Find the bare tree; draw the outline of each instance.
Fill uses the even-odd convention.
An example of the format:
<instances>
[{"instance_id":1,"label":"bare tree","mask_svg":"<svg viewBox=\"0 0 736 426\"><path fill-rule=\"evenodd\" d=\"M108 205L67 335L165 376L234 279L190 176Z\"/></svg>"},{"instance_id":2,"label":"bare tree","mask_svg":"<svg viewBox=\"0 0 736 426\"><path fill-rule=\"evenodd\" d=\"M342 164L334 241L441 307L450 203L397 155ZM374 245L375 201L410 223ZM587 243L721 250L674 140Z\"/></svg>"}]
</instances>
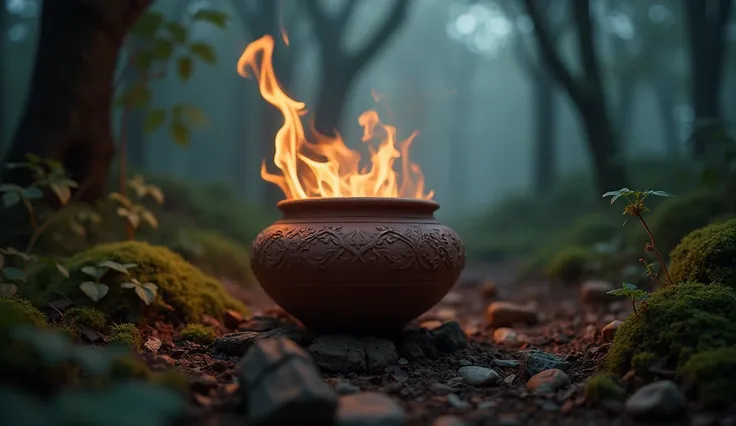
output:
<instances>
[{"instance_id":1,"label":"bare tree","mask_svg":"<svg viewBox=\"0 0 736 426\"><path fill-rule=\"evenodd\" d=\"M355 81L366 66L387 44L406 20L412 0L395 0L387 16L368 40L356 52L347 52L343 45L346 31L361 0L344 0L340 9L335 13L328 13L320 0L303 0L306 10L312 21L312 27L319 45L321 68L322 69L316 109L315 128L321 133L332 135L339 127L349 93Z\"/></svg>"},{"instance_id":2,"label":"bare tree","mask_svg":"<svg viewBox=\"0 0 736 426\"><path fill-rule=\"evenodd\" d=\"M572 100L581 119L586 135L589 150L594 167L598 190L604 192L627 184L626 170L619 158L617 140L608 115L605 94L594 40L595 36L591 16L589 0L571 0L572 15L574 19L578 49L581 60L582 74L574 75L563 61L557 47L554 42L537 0L522 0L526 11L534 25L534 35L541 53L551 73Z\"/></svg>"}]
</instances>

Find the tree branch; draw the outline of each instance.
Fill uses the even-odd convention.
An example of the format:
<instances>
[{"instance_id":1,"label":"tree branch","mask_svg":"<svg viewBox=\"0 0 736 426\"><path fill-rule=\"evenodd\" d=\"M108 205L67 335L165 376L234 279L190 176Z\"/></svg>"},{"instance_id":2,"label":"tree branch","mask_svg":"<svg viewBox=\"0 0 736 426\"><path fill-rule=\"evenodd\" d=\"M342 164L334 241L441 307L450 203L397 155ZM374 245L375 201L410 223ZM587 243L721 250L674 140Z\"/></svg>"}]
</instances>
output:
<instances>
[{"instance_id":1,"label":"tree branch","mask_svg":"<svg viewBox=\"0 0 736 426\"><path fill-rule=\"evenodd\" d=\"M396 32L402 25L408 14L407 13L409 6L412 2L411 0L395 0L394 4L388 16L376 32L371 40L354 54L350 60L350 68L354 70L359 70L384 47L386 43Z\"/></svg>"},{"instance_id":2,"label":"tree branch","mask_svg":"<svg viewBox=\"0 0 736 426\"><path fill-rule=\"evenodd\" d=\"M307 13L311 17L313 30L320 41L320 45L324 50L331 46L340 46L337 41L338 31L334 19L328 15L319 2L319 0L302 0Z\"/></svg>"},{"instance_id":3,"label":"tree branch","mask_svg":"<svg viewBox=\"0 0 736 426\"><path fill-rule=\"evenodd\" d=\"M578 43L586 82L585 87L589 88L593 87L600 88L600 73L594 43L594 32L590 15L590 4L589 0L583 0L581 1L574 1L574 12L577 32L578 34Z\"/></svg>"}]
</instances>

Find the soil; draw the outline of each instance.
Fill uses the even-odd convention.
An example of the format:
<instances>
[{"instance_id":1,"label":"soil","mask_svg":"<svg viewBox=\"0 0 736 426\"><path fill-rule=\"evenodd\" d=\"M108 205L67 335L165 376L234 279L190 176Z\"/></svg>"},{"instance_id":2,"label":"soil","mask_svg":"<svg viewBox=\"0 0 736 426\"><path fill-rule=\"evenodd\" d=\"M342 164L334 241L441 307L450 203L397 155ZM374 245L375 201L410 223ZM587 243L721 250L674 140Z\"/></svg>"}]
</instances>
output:
<instances>
[{"instance_id":1,"label":"soil","mask_svg":"<svg viewBox=\"0 0 736 426\"><path fill-rule=\"evenodd\" d=\"M591 406L583 396L583 383L594 374L610 345L602 340L601 329L612 320L625 318L630 312L626 303L614 300L604 306L593 307L580 302L580 289L551 286L545 281L514 283L515 265L498 265L472 265L466 269L472 276L462 279L441 303L416 321L429 329L448 320L459 321L468 336L469 347L433 360L411 361L402 358L397 365L377 374L323 374L324 379L332 385L348 382L364 391L375 391L388 394L402 405L409 417L408 426L430 425L440 415L453 414L472 425L632 425L623 414L623 403L609 403L604 406ZM163 341L157 356L149 352L147 357L154 368L164 368L169 361L192 375L191 411L198 425L246 425L240 410L240 395L237 382L238 358L214 354L209 347L178 340L178 331L163 323L144 330L144 340L155 337ZM468 365L491 366L493 360L516 360L523 364L526 351L533 348L560 355L570 363L570 385L551 395L534 395L526 390L526 377L522 367L493 367L503 378L497 386L474 388L456 379L458 368ZM493 329L486 326L485 313L488 304L495 300L511 301L532 306L539 314L540 322L534 326L514 326L520 345L513 348L493 343ZM252 305L254 313L240 328L268 330L291 319L273 305L258 288L247 291L240 290L238 294ZM707 424L714 416L694 410L696 424ZM489 298L482 283L491 279L495 285L495 295ZM220 335L233 331L210 319Z\"/></svg>"}]
</instances>

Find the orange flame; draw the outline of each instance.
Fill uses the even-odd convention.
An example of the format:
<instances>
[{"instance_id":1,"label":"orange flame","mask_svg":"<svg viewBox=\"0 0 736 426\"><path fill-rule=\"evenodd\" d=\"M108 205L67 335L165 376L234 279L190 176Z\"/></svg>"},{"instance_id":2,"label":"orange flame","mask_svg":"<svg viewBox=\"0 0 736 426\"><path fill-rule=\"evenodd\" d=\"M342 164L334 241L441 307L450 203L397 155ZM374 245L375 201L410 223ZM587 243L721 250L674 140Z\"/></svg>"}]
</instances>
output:
<instances>
[{"instance_id":1,"label":"orange flame","mask_svg":"<svg viewBox=\"0 0 736 426\"><path fill-rule=\"evenodd\" d=\"M248 78L250 69L257 78L261 95L269 103L279 109L284 119L284 124L276 134L274 163L280 169L281 174L268 173L264 160L261 169L262 179L280 186L288 199L298 199L328 197L393 197L431 199L434 192L425 193L423 176L419 167L409 160L409 149L417 131L404 141L396 142L396 128L381 123L378 112L370 110L360 115L358 122L364 129L362 142L373 142L375 130L382 130L383 138L376 146L368 145L371 156L371 167L361 167L361 154L347 147L340 136L330 137L313 132L316 141L307 141L300 117L307 112L304 103L292 99L284 93L275 75L272 62L274 39L267 35L247 45L237 64L239 75ZM394 162L400 158L401 177L394 169Z\"/></svg>"}]
</instances>

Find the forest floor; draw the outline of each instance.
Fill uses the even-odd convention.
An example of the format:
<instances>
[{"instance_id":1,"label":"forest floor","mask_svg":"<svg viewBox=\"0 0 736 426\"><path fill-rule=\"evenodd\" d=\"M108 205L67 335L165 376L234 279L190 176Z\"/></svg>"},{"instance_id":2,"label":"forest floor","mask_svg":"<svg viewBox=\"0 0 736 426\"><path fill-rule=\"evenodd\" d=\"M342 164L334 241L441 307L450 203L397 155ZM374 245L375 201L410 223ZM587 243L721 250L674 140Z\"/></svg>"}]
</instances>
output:
<instances>
[{"instance_id":1,"label":"forest floor","mask_svg":"<svg viewBox=\"0 0 736 426\"><path fill-rule=\"evenodd\" d=\"M450 425L623 425L634 424L625 416L624 402L611 400L596 404L586 401L583 391L585 381L595 374L610 345L601 330L612 321L625 319L631 310L624 301L608 296L587 298L588 302L581 301L581 288L552 288L547 281L516 283L514 265L499 265L471 265L466 269L468 273L442 301L413 324L432 330L450 321L458 322L467 336L467 346L460 342L452 351L423 359L405 356L399 344L399 362L376 371L364 372L323 372L321 377L341 395L371 390L390 396L406 414L409 426ZM237 378L240 374L240 352L223 353L214 348L178 340L176 331L161 325L144 330L144 339L160 339L163 343L155 353L148 351L147 359L156 369L177 366L191 374L191 409L197 424L210 425L247 424ZM258 289L238 292L253 307L254 317L247 319L232 318L227 326L211 321L221 336L238 331L251 337L289 324L289 318L278 310ZM508 301L524 306L536 315L538 322L533 325L516 324L500 330L488 324L487 308L493 301ZM531 392L528 387L530 350L538 350L559 356L541 360L540 370L556 367L565 371L569 379L556 377L548 378L549 382L562 381L553 391L546 393ZM459 374L460 368L470 366L492 368L498 375L492 384L471 386ZM726 419L700 412L691 403L690 418L684 417L679 424L707 425L726 425L736 423L736 416ZM396 423L366 422L365 425L392 425Z\"/></svg>"}]
</instances>

